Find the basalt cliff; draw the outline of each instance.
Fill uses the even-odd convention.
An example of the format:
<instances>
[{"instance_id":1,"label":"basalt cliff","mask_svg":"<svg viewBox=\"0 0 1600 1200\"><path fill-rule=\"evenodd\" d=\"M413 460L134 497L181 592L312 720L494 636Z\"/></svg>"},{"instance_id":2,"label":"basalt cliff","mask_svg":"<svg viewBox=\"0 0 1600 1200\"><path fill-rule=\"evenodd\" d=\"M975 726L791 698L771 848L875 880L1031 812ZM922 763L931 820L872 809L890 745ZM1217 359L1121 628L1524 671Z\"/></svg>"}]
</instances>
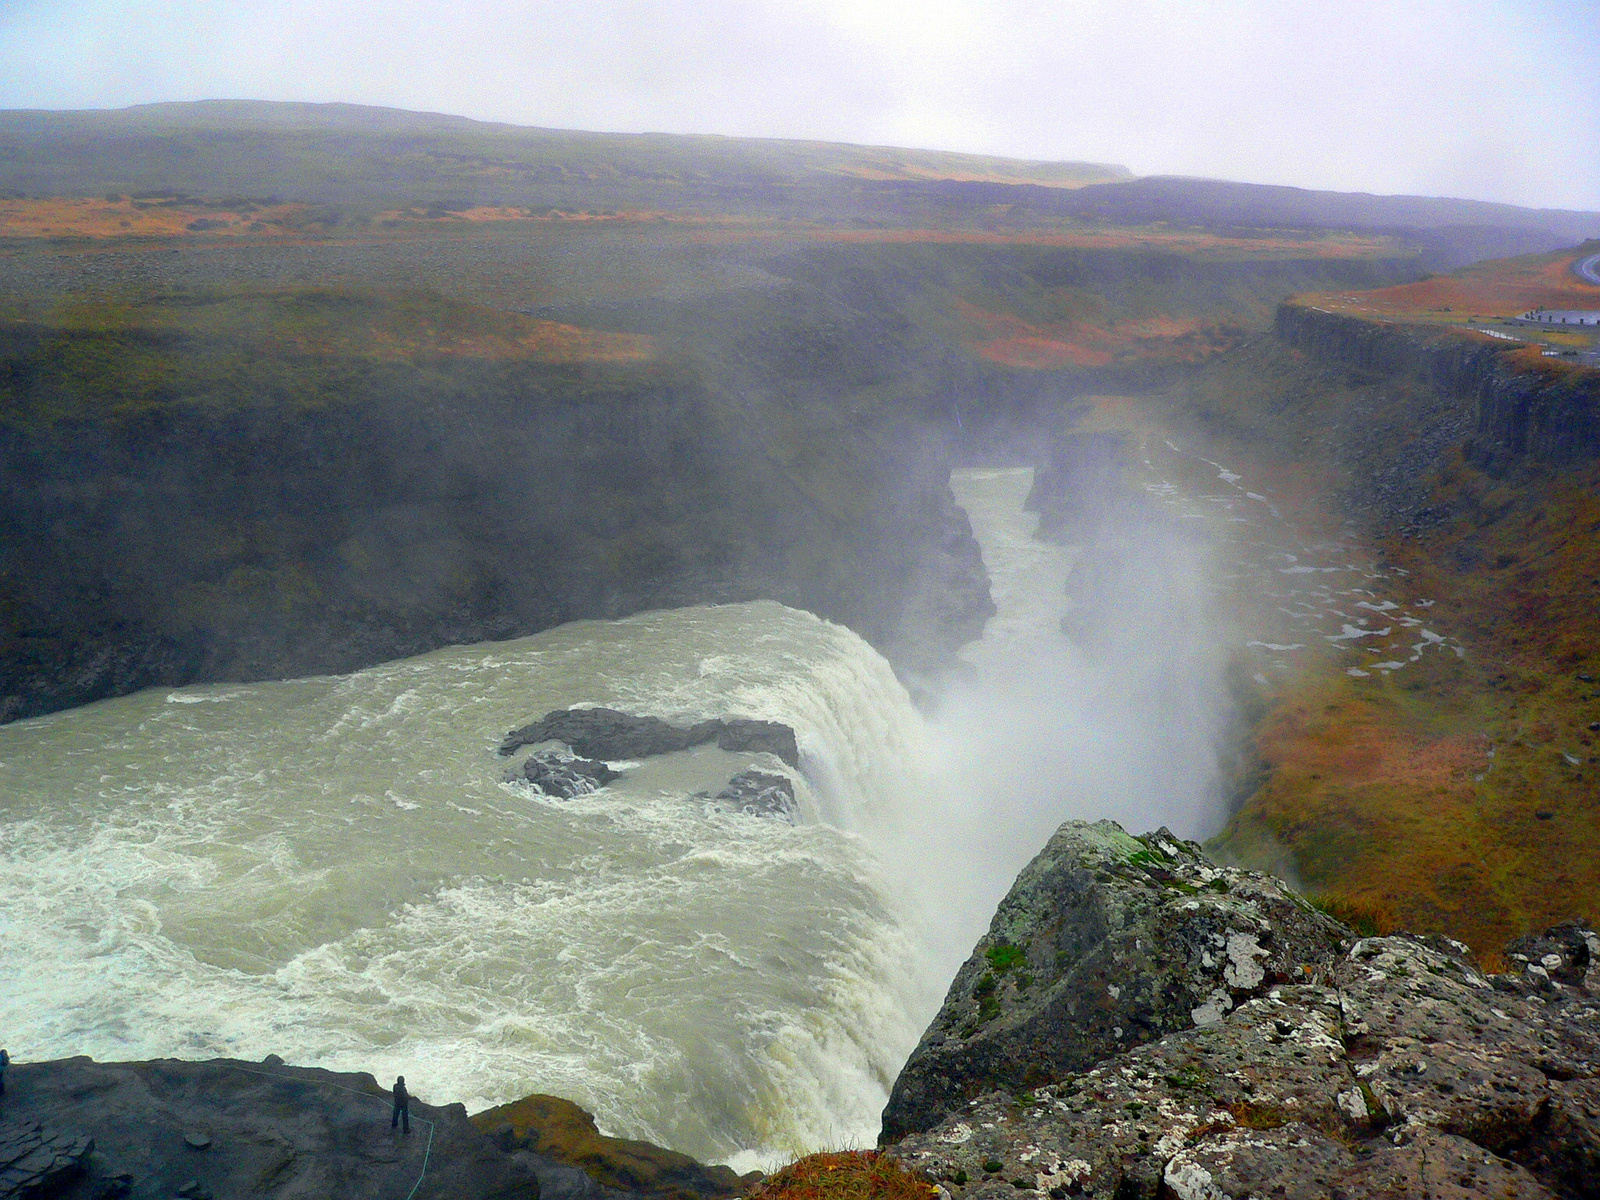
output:
<instances>
[{"instance_id":1,"label":"basalt cliff","mask_svg":"<svg viewBox=\"0 0 1600 1200\"><path fill-rule=\"evenodd\" d=\"M1413 936L1358 937L1269 876L1215 866L1194 846L1162 832L1137 838L1102 822L1065 824L1019 878L897 1082L885 1115L884 1138L892 1153L953 1197L1080 1196L1236 1200L1258 1197L1588 1197L1600 1195L1600 936L1579 920L1509 946L1510 973L1485 975L1461 943Z\"/></svg>"}]
</instances>

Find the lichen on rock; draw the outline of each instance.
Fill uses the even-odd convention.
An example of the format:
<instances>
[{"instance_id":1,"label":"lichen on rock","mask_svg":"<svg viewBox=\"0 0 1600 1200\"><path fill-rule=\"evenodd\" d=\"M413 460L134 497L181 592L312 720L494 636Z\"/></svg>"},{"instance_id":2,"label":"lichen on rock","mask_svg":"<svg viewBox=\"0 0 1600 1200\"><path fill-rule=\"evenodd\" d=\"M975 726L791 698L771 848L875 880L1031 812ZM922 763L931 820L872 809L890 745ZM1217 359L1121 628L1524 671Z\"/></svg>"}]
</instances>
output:
<instances>
[{"instance_id":1,"label":"lichen on rock","mask_svg":"<svg viewBox=\"0 0 1600 1200\"><path fill-rule=\"evenodd\" d=\"M1043 936L1083 948L1035 999L993 989L1002 1012L964 1037L939 1037L943 1011L894 1090L900 1100L939 1097L920 1082L937 1069L978 1092L897 1141L889 1150L958 1200L1063 1200L1070 1196L1244 1200L1249 1197L1592 1197L1600 1194L1600 939L1579 921L1512 944L1513 975L1486 976L1459 942L1406 935L1358 940L1275 882L1212 868L1196 850L1165 833L1125 841L1118 830L1068 824L1023 874L963 975L990 959L997 930L1022 938L1034 962ZM1057 1042L1031 1062L1094 1059L1037 1087L1018 1086L995 1051L1018 1031ZM1199 895L1160 901L1144 893L1179 884L1203 889L1219 879L1236 904L1212 912ZM1059 1015L1068 1002L1086 1014L1094 979L1097 1011L1115 1010L1127 1036L1106 1042L1103 1016L1075 1024ZM961 978L945 1008L963 1019ZM1053 927L1043 906L1047 896L1060 903ZM1144 957L1126 951L1157 934ZM1146 883L1130 867L1163 871Z\"/></svg>"},{"instance_id":2,"label":"lichen on rock","mask_svg":"<svg viewBox=\"0 0 1600 1200\"><path fill-rule=\"evenodd\" d=\"M1089 1068L1106 1056L1177 1030L1218 1022L1235 1005L1273 984L1302 981L1328 969L1345 930L1269 876L1213 865L1196 846L1164 830L1134 838L1113 822L1066 822L1021 873L996 912L989 932L957 975L943 1006L895 1084L883 1121L885 1142L927 1127L989 1087L1033 1088Z\"/></svg>"}]
</instances>

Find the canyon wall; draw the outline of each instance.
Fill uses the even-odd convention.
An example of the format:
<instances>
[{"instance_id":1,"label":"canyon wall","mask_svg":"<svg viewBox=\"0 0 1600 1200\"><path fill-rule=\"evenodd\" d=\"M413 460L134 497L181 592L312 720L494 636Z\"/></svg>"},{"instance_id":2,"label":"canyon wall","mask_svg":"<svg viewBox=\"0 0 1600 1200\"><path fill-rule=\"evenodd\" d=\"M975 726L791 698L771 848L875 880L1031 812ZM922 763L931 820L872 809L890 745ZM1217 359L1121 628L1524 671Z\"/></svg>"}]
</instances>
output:
<instances>
[{"instance_id":1,"label":"canyon wall","mask_svg":"<svg viewBox=\"0 0 1600 1200\"><path fill-rule=\"evenodd\" d=\"M1411 259L1213 261L1142 250L924 244L742 249L709 291L524 308L476 247L376 242L338 250L340 269L359 279L411 278L440 292L408 294L303 285L308 262L295 248L257 247L241 260L154 246L126 251L118 270L142 281L155 300L96 301L95 255L20 258L12 281L41 315L0 327L0 682L0 721L155 686L344 671L450 644L527 635L563 622L699 603L771 598L847 624L885 654L913 690L979 632L992 609L979 549L948 488L948 468L960 461L1035 461L1065 402L1086 390L1147 388L1169 380L1267 316L1286 290L1390 282L1415 273ZM655 348L631 360L563 362L505 350L504 329L553 320L581 337ZM1096 364L1042 369L993 360L988 341L1019 330L1054 347L1092 336L1122 348ZM613 274L660 265L664 247L607 245ZM1147 344L1118 331L1165 323L1192 333Z\"/></svg>"},{"instance_id":2,"label":"canyon wall","mask_svg":"<svg viewBox=\"0 0 1600 1200\"><path fill-rule=\"evenodd\" d=\"M1417 376L1439 391L1473 401L1477 409L1476 450L1486 457L1508 456L1557 463L1581 462L1600 454L1600 371L1553 366L1546 370L1519 360L1529 352L1510 343L1498 343L1486 337L1453 336L1415 326L1380 323L1327 312L1301 304L1285 303L1278 308L1274 326L1277 335L1290 345L1355 370L1380 375L1407 374Z\"/></svg>"},{"instance_id":3,"label":"canyon wall","mask_svg":"<svg viewBox=\"0 0 1600 1200\"><path fill-rule=\"evenodd\" d=\"M772 598L848 624L913 671L950 653L980 628L990 605L978 547L947 489L948 462L921 443L864 423L853 436L813 446L805 427L749 398L730 399L687 370L585 368L485 361L389 363L306 357L275 360L268 376L242 367L223 396L199 396L192 379L166 383L183 401L102 412L79 389L63 398L47 364L63 356L60 333L12 330L0 356L20 400L0 425L0 504L10 516L0 531L0 719L15 719L150 686L344 671L454 643L521 636L564 622L688 604ZM84 356L115 357L116 345L78 346ZM175 353L181 364L210 356L204 345Z\"/></svg>"}]
</instances>

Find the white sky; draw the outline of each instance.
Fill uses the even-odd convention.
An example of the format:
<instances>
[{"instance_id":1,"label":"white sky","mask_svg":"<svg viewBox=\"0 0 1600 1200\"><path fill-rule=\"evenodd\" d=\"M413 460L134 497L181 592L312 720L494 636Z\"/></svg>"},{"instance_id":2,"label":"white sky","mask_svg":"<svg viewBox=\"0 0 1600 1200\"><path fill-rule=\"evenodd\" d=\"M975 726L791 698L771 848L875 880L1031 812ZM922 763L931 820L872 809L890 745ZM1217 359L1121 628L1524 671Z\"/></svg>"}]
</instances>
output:
<instances>
[{"instance_id":1,"label":"white sky","mask_svg":"<svg viewBox=\"0 0 1600 1200\"><path fill-rule=\"evenodd\" d=\"M1118 0L363 0L0 0L0 108L78 108L215 97L360 102L557 127L817 138L1123 163L1142 174L1175 173L1345 190L1452 195L1600 211L1600 0L1218 0L1212 3Z\"/></svg>"}]
</instances>

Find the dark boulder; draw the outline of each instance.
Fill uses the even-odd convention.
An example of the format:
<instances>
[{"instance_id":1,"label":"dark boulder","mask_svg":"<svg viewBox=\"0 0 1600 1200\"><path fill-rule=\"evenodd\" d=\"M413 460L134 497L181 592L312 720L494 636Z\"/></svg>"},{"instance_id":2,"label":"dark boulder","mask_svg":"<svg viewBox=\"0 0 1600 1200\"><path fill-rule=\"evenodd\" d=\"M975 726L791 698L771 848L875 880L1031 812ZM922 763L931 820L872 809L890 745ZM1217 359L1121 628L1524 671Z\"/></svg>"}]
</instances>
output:
<instances>
[{"instance_id":1,"label":"dark boulder","mask_svg":"<svg viewBox=\"0 0 1600 1200\"><path fill-rule=\"evenodd\" d=\"M1215 867L1197 848L1164 830L1136 839L1111 821L1065 823L1019 876L897 1080L883 1117L885 1142L930 1127L973 1097L1001 1086L1020 1089L1040 1086L1169 1032L1218 1022L1234 1006L1280 983L1302 980L1330 965L1344 929L1268 875Z\"/></svg>"},{"instance_id":2,"label":"dark boulder","mask_svg":"<svg viewBox=\"0 0 1600 1200\"><path fill-rule=\"evenodd\" d=\"M545 795L566 799L594 792L621 776L602 761L565 754L553 749L534 752L510 778L529 783Z\"/></svg>"},{"instance_id":3,"label":"dark boulder","mask_svg":"<svg viewBox=\"0 0 1600 1200\"><path fill-rule=\"evenodd\" d=\"M776 818L792 824L798 823L800 816L792 781L785 776L752 768L737 773L722 790L710 798L722 807L754 816Z\"/></svg>"},{"instance_id":4,"label":"dark boulder","mask_svg":"<svg viewBox=\"0 0 1600 1200\"><path fill-rule=\"evenodd\" d=\"M718 748L728 752L745 753L770 753L795 770L799 768L799 755L794 729L782 723L743 718L699 722L689 732L698 739L696 743L713 738Z\"/></svg>"},{"instance_id":5,"label":"dark boulder","mask_svg":"<svg viewBox=\"0 0 1600 1200\"><path fill-rule=\"evenodd\" d=\"M123 1195L160 1200L177 1195L225 1198L324 1196L352 1200L390 1200L413 1193L416 1200L541 1200L537 1164L525 1155L505 1152L471 1123L462 1105L433 1106L411 1098L412 1134L408 1137L390 1131L390 1095L369 1075L287 1067L274 1058L264 1063L158 1061L138 1063L102 1063L77 1058L52 1062L15 1064L8 1072L3 1112L10 1128L74 1131L55 1135L49 1151L54 1161L77 1156L78 1164L53 1192L0 1194L47 1194L69 1199Z\"/></svg>"},{"instance_id":6,"label":"dark boulder","mask_svg":"<svg viewBox=\"0 0 1600 1200\"><path fill-rule=\"evenodd\" d=\"M1485 976L1465 946L1441 937L1357 938L1266 877L1217 868L1166 832L1137 840L1104 822L1065 825L1021 876L893 1093L904 1125L943 1105L939 1117L900 1138L889 1152L935 1179L953 1200L1058 1200L1079 1196L1184 1200L1395 1198L1594 1198L1600 1193L1600 938L1583 922L1572 922L1508 947L1511 975ZM993 1051L1003 1044L1023 1063L1082 1061L1039 1087L1018 1082L1016 1066ZM952 1105L923 1082L936 1068L976 1093ZM1062 967L1048 984L1041 951L1061 946ZM1065 1003L1077 1003L1077 1022L1047 1019ZM1118 1021L1109 1044L1102 1031L1108 1016ZM1027 1027L1033 1044L1014 1038Z\"/></svg>"},{"instance_id":7,"label":"dark boulder","mask_svg":"<svg viewBox=\"0 0 1600 1200\"><path fill-rule=\"evenodd\" d=\"M781 723L742 718L706 720L684 729L652 716L638 716L607 708L555 710L540 720L507 733L498 752L507 757L521 747L553 741L564 743L580 756L604 760L635 759L679 751L712 742L729 752L771 753L791 767L798 768L799 754L793 729Z\"/></svg>"}]
</instances>

